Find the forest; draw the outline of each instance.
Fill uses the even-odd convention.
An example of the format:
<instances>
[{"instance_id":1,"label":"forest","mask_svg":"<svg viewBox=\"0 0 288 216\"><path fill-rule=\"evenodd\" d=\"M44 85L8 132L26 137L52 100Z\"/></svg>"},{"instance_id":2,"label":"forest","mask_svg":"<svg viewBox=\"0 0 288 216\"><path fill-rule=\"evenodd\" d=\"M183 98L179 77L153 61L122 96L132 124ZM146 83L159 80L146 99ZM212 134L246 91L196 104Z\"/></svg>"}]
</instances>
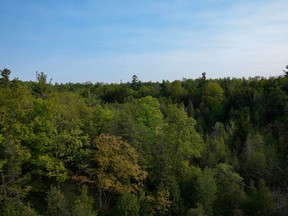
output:
<instances>
[{"instance_id":1,"label":"forest","mask_svg":"<svg viewBox=\"0 0 288 216\"><path fill-rule=\"evenodd\" d=\"M22 81L18 79L10 79L11 71L5 68L1 70L0 87L0 215L5 216L94 216L98 215L141 216L201 216L288 215L288 72L277 77L229 78L209 79L204 72L196 79L183 78L182 80L155 82L143 82L134 74L130 82L117 84L97 83L52 83L49 77L43 72L37 73L35 81Z\"/></svg>"}]
</instances>

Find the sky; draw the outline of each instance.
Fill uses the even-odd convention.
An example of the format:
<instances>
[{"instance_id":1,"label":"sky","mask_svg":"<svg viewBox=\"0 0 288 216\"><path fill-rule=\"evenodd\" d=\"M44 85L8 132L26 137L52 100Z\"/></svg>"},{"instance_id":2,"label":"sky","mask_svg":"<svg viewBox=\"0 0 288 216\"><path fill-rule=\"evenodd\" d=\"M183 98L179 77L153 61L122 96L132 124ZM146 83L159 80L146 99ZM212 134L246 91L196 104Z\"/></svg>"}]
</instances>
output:
<instances>
[{"instance_id":1,"label":"sky","mask_svg":"<svg viewBox=\"0 0 288 216\"><path fill-rule=\"evenodd\" d=\"M149 81L176 80L187 78L197 79L205 71L207 78L246 77L262 76L266 77L282 75L285 68L288 63L288 0L158 0L13 0L0 0L0 70L7 68L12 71L11 78L18 78L25 81L36 80L36 71L45 73L54 83L81 82L91 82L118 83L131 81L134 74L143 82Z\"/></svg>"}]
</instances>

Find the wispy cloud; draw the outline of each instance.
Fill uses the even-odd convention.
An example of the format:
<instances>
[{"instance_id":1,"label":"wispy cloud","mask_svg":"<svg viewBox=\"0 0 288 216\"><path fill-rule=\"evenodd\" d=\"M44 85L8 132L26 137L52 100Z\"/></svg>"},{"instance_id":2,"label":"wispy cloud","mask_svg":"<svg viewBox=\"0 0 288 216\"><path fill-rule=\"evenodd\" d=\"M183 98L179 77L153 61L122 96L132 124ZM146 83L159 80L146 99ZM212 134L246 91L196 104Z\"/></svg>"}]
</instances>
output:
<instances>
[{"instance_id":1,"label":"wispy cloud","mask_svg":"<svg viewBox=\"0 0 288 216\"><path fill-rule=\"evenodd\" d=\"M2 25L7 27L6 35L0 35L0 43L2 50L6 50L5 55L0 53L0 58L7 65L13 65L19 76L27 76L21 71L33 71L38 70L53 74L54 81L63 82L67 77L73 81L99 81L110 82L128 81L134 73L144 80L182 79L182 77L189 77L196 78L205 70L210 77L237 76L253 76L258 75L267 76L281 74L283 67L287 64L288 48L288 13L283 9L288 7L288 2L284 0L246 0L240 1L222 0L216 1L176 0L166 1L162 0L132 1L125 0L105 1L97 1L87 0L80 3L76 1L48 1L44 3L32 1L25 4L21 1L11 0L4 9L9 11L0 15ZM68 76L64 71L68 71L74 75Z\"/></svg>"}]
</instances>

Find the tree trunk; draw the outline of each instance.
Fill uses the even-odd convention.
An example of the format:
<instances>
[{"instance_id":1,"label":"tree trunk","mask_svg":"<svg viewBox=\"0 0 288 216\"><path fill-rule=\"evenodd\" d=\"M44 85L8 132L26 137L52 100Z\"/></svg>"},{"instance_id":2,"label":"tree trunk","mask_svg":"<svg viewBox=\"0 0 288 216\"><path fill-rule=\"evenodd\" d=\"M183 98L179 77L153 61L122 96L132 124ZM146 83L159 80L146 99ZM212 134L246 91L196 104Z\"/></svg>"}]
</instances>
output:
<instances>
[{"instance_id":1,"label":"tree trunk","mask_svg":"<svg viewBox=\"0 0 288 216\"><path fill-rule=\"evenodd\" d=\"M3 172L1 172L2 185L3 189L4 196L6 197L6 190L4 178Z\"/></svg>"},{"instance_id":2,"label":"tree trunk","mask_svg":"<svg viewBox=\"0 0 288 216\"><path fill-rule=\"evenodd\" d=\"M99 186L98 188L98 192L99 202L99 209L101 212L102 208L102 190Z\"/></svg>"}]
</instances>

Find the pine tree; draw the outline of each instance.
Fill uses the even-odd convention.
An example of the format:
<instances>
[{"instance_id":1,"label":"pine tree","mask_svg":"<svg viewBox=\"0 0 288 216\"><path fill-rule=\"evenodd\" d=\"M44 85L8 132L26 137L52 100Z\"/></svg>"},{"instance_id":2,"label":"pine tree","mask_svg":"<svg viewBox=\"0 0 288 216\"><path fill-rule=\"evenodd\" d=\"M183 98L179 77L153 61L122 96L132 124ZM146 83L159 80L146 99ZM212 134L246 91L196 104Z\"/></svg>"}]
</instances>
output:
<instances>
[{"instance_id":1,"label":"pine tree","mask_svg":"<svg viewBox=\"0 0 288 216\"><path fill-rule=\"evenodd\" d=\"M57 187L52 186L48 192L46 200L47 202L47 208L46 215L49 216L69 216L68 205L65 195L60 191L62 190L55 188Z\"/></svg>"},{"instance_id":2,"label":"pine tree","mask_svg":"<svg viewBox=\"0 0 288 216\"><path fill-rule=\"evenodd\" d=\"M93 198L88 195L88 187L84 185L83 187L82 185L80 196L77 197L72 208L72 216L95 216L97 215L93 208L94 202Z\"/></svg>"}]
</instances>

